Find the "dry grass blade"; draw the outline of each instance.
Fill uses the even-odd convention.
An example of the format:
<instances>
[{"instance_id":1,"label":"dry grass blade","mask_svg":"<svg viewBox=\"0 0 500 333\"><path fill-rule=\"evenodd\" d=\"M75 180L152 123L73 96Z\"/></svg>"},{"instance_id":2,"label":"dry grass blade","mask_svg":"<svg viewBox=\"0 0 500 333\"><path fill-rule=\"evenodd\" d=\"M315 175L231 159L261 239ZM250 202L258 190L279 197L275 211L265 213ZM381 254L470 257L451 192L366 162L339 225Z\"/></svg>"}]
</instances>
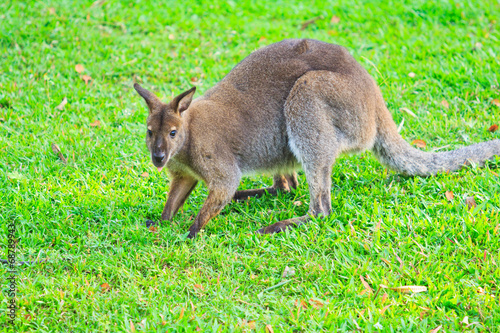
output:
<instances>
[{"instance_id":1,"label":"dry grass blade","mask_svg":"<svg viewBox=\"0 0 500 333\"><path fill-rule=\"evenodd\" d=\"M65 158L57 144L53 143L52 142L51 147L53 152L58 155L59 159L65 164L67 164L67 159Z\"/></svg>"},{"instance_id":2,"label":"dry grass blade","mask_svg":"<svg viewBox=\"0 0 500 333\"><path fill-rule=\"evenodd\" d=\"M400 108L400 110L411 116L415 118L417 118L417 115L410 110L410 109L403 107L404 108Z\"/></svg>"},{"instance_id":3,"label":"dry grass blade","mask_svg":"<svg viewBox=\"0 0 500 333\"><path fill-rule=\"evenodd\" d=\"M316 17L303 22L301 26L300 30L304 30L310 25L315 23L315 22L324 18L323 16L318 16Z\"/></svg>"},{"instance_id":4,"label":"dry grass blade","mask_svg":"<svg viewBox=\"0 0 500 333\"><path fill-rule=\"evenodd\" d=\"M436 333L443 327L441 325L437 327L430 331L428 332L431 333Z\"/></svg>"},{"instance_id":5,"label":"dry grass blade","mask_svg":"<svg viewBox=\"0 0 500 333\"><path fill-rule=\"evenodd\" d=\"M412 293L419 293L427 291L427 287L423 286L402 286L398 287L389 287L389 289L397 292L409 294Z\"/></svg>"},{"instance_id":6,"label":"dry grass blade","mask_svg":"<svg viewBox=\"0 0 500 333\"><path fill-rule=\"evenodd\" d=\"M268 323L265 327L265 332L268 333L274 333L274 331L271 325L269 324Z\"/></svg>"},{"instance_id":7,"label":"dry grass blade","mask_svg":"<svg viewBox=\"0 0 500 333\"><path fill-rule=\"evenodd\" d=\"M67 103L67 99L65 96L62 101L59 105L55 107L57 110L61 110L62 111Z\"/></svg>"}]
</instances>

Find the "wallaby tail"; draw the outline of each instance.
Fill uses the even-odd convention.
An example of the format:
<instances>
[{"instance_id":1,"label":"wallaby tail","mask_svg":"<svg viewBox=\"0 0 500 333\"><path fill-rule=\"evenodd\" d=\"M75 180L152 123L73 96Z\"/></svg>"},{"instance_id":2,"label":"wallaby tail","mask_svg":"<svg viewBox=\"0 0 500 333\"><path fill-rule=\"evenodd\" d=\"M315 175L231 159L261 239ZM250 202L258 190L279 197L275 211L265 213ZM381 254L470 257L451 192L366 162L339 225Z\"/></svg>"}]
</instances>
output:
<instances>
[{"instance_id":1,"label":"wallaby tail","mask_svg":"<svg viewBox=\"0 0 500 333\"><path fill-rule=\"evenodd\" d=\"M444 171L454 171L459 169L468 163L475 163L482 166L486 160L493 159L495 155L500 156L500 139L480 143L468 146L455 150L436 153L430 153L421 151L413 147L409 144L400 136L390 113L385 106L379 111L378 118L378 125L376 140L373 148L373 152L382 163L395 170L407 175L413 175L428 176Z\"/></svg>"}]
</instances>

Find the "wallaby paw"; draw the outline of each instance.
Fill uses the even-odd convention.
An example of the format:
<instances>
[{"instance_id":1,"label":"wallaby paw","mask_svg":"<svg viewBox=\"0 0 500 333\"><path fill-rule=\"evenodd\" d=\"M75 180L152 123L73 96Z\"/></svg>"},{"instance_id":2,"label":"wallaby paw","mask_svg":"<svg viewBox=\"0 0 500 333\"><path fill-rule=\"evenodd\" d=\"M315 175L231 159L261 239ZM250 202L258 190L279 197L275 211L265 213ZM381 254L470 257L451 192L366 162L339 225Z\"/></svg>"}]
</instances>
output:
<instances>
[{"instance_id":1,"label":"wallaby paw","mask_svg":"<svg viewBox=\"0 0 500 333\"><path fill-rule=\"evenodd\" d=\"M278 222L260 229L255 232L258 234L268 234L279 233L284 231L288 228L292 226L286 223Z\"/></svg>"},{"instance_id":2,"label":"wallaby paw","mask_svg":"<svg viewBox=\"0 0 500 333\"><path fill-rule=\"evenodd\" d=\"M152 227L159 226L159 223L152 220L146 220L146 227L148 228Z\"/></svg>"}]
</instances>

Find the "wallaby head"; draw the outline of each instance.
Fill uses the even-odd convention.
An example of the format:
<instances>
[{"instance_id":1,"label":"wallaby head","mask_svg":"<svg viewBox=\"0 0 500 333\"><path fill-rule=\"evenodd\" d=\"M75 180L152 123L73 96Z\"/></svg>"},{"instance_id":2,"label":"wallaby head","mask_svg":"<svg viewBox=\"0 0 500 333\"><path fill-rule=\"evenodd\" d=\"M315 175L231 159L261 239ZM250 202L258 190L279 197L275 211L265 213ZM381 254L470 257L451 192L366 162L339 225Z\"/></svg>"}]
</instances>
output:
<instances>
[{"instance_id":1,"label":"wallaby head","mask_svg":"<svg viewBox=\"0 0 500 333\"><path fill-rule=\"evenodd\" d=\"M167 104L161 102L159 98L151 92L141 87L139 84L135 83L134 87L139 94L145 99L149 109L149 115L147 119L147 126L146 143L151 155L153 165L160 171L161 171L171 157L180 151L185 141L187 134L187 127L181 113L187 110L191 102L196 89L195 87L180 94Z\"/></svg>"}]
</instances>

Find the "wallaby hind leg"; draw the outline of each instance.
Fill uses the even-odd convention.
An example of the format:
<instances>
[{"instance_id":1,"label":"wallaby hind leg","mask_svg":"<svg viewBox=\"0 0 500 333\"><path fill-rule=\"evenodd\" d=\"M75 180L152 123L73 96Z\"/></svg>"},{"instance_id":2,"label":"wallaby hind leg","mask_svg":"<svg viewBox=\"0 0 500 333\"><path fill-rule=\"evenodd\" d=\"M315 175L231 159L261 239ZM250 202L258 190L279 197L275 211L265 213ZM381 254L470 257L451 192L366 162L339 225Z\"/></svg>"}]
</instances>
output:
<instances>
[{"instance_id":1,"label":"wallaby hind leg","mask_svg":"<svg viewBox=\"0 0 500 333\"><path fill-rule=\"evenodd\" d=\"M285 174L275 175L273 178L273 185L272 187L257 189L253 189L237 191L234 196L232 200L238 201L245 200L251 197L257 197L262 195L266 193L266 192L272 195L276 195L278 191L289 192L292 188L295 189L298 185L297 174L294 172L290 174Z\"/></svg>"},{"instance_id":2,"label":"wallaby hind leg","mask_svg":"<svg viewBox=\"0 0 500 333\"><path fill-rule=\"evenodd\" d=\"M331 202L331 172L333 164L340 150L342 135L330 117L331 114L337 112L336 106L325 102L329 91L314 89L310 89L310 85L315 83L315 73L305 75L297 81L285 104L285 112L290 148L304 169L310 193L310 203L308 215L285 220L260 229L257 233L274 233L283 231L288 228L300 225L308 221L312 216L329 215L332 209Z\"/></svg>"},{"instance_id":3,"label":"wallaby hind leg","mask_svg":"<svg viewBox=\"0 0 500 333\"><path fill-rule=\"evenodd\" d=\"M331 168L333 164L333 160L331 163L317 168L313 165L308 166L305 173L309 187L310 197L310 203L308 215L289 219L278 222L258 230L257 233L265 234L282 232L283 231L290 227L297 227L307 222L312 216L327 215L331 214L331 198L330 194L331 178Z\"/></svg>"}]
</instances>

